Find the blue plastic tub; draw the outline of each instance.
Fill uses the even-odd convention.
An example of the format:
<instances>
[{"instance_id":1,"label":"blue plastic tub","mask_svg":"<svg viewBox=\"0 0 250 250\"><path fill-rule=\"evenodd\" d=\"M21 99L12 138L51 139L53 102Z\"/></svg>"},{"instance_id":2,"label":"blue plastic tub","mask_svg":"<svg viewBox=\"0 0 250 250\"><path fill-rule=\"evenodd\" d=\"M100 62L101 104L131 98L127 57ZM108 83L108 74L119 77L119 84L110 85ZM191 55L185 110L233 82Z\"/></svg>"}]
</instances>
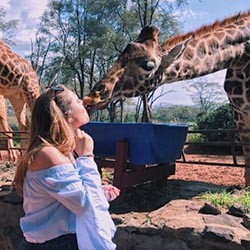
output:
<instances>
[{"instance_id":1,"label":"blue plastic tub","mask_svg":"<svg viewBox=\"0 0 250 250\"><path fill-rule=\"evenodd\" d=\"M94 152L96 156L105 157L115 157L116 142L127 140L129 147L129 160L131 164L139 164L137 165L146 164L154 164L174 162L181 154L186 138L188 125L172 124L159 124L137 123L114 123L92 122L84 126L81 128L93 137L95 144L95 148Z\"/></svg>"}]
</instances>

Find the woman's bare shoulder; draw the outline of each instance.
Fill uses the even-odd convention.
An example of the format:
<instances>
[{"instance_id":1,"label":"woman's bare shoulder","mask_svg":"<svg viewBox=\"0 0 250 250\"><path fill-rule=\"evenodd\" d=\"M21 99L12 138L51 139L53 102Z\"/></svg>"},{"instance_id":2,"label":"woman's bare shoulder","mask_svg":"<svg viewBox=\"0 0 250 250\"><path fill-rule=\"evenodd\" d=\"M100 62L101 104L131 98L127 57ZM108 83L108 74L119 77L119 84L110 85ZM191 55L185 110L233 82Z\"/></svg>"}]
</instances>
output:
<instances>
[{"instance_id":1,"label":"woman's bare shoulder","mask_svg":"<svg viewBox=\"0 0 250 250\"><path fill-rule=\"evenodd\" d=\"M34 158L32 162L29 167L30 172L31 171L35 171L45 169L52 167L56 165L66 164L71 162L68 157L62 154L57 148L50 146L45 146L39 150L34 156Z\"/></svg>"}]
</instances>

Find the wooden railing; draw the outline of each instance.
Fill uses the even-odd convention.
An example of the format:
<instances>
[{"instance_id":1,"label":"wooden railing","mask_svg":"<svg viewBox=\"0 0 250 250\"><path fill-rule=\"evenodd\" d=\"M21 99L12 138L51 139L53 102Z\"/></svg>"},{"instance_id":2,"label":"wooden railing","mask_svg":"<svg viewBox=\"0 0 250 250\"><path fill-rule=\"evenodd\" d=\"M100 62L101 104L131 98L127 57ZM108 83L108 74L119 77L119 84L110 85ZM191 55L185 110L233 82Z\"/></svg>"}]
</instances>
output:
<instances>
[{"instance_id":1,"label":"wooden railing","mask_svg":"<svg viewBox=\"0 0 250 250\"><path fill-rule=\"evenodd\" d=\"M222 133L226 133L227 141L211 141L203 142L205 141L197 142L190 142L187 137L182 154L181 154L180 158L175 161L178 163L192 164L207 165L224 166L245 167L244 163L240 163L238 160L239 156L241 158L244 156L237 154L236 149L246 145L250 145L249 143L241 143L235 141L235 135L240 132L243 133L250 133L250 130L242 130L240 131L236 129L217 129L219 130L213 129L215 130L188 130L188 134L201 134ZM185 152L188 147L193 145L194 146L202 146L202 148L207 148L205 147L210 146L222 147L220 148L226 147L230 148L230 154L232 158L230 163L226 162L215 162L198 160L196 161L187 159L188 153ZM23 139L27 139L28 133L24 131L0 131L0 150L2 151L13 150L17 150L21 152L25 149L20 147L20 143L16 146L10 147L8 143L8 139L12 139L14 141ZM214 154L216 155L216 151Z\"/></svg>"},{"instance_id":2,"label":"wooden railing","mask_svg":"<svg viewBox=\"0 0 250 250\"><path fill-rule=\"evenodd\" d=\"M16 150L21 151L25 149L26 148L21 148L20 143L21 140L26 139L27 141L28 136L28 132L26 131L0 131L0 150L5 151L12 150ZM9 141L10 140L12 140L13 146L10 146ZM16 143L16 146L13 145Z\"/></svg>"},{"instance_id":3,"label":"wooden railing","mask_svg":"<svg viewBox=\"0 0 250 250\"><path fill-rule=\"evenodd\" d=\"M224 166L245 167L245 164L238 161L238 158L241 158L241 162L242 162L243 154L238 154L236 150L237 148L242 150L242 146L250 146L250 143L246 143L236 142L235 140L236 134L241 133L249 133L250 131L250 130L225 129L213 129L211 130L188 130L188 135L191 134L209 134L213 133L216 134L221 133L225 133L226 135L227 140L225 141L203 141L199 142L195 141L194 142L190 142L187 137L182 154L180 158L176 160L177 163L194 164L205 165ZM232 157L231 162L225 162L227 161L221 162L217 161L213 162L209 161L203 161L199 159L195 160L188 160L187 157L188 154L184 151L190 147L188 146L200 146L205 150L207 146L211 147L214 146L217 148L221 147L222 148L229 148L231 157ZM214 152L214 156L218 153Z\"/></svg>"}]
</instances>

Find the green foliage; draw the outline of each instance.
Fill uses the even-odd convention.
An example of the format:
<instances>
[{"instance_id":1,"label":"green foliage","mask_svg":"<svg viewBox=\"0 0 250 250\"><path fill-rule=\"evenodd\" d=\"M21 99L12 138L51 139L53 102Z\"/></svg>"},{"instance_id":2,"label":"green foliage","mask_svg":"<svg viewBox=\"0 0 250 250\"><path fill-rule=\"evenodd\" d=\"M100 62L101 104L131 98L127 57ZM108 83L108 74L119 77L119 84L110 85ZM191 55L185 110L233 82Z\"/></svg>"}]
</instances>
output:
<instances>
[{"instance_id":1,"label":"green foliage","mask_svg":"<svg viewBox=\"0 0 250 250\"><path fill-rule=\"evenodd\" d=\"M175 105L169 105L171 106L159 107L155 107L152 111L152 115L153 121L157 123L161 122L164 123L168 122L181 123L190 123L194 121L196 116L197 116L198 112L197 108L193 106Z\"/></svg>"},{"instance_id":2,"label":"green foliage","mask_svg":"<svg viewBox=\"0 0 250 250\"><path fill-rule=\"evenodd\" d=\"M195 120L198 113L198 109L194 106L174 105L164 105L166 106L159 105L155 105L152 110L152 123L182 123L189 124L193 126ZM135 105L136 100L132 98L128 98L123 103L123 107L116 105L116 117L115 121L122 122L141 122L141 116L137 117L138 115L137 109L135 108L136 104ZM103 110L95 111L91 118L92 121L109 121L109 115L107 109ZM122 111L122 118L121 115L121 109Z\"/></svg>"},{"instance_id":3,"label":"green foliage","mask_svg":"<svg viewBox=\"0 0 250 250\"><path fill-rule=\"evenodd\" d=\"M218 128L221 129L232 128L230 129L236 128L233 118L233 114L232 109L230 104L226 104L219 106L217 109L209 113L204 115L200 115L197 120L197 124L198 128L203 129L214 129Z\"/></svg>"},{"instance_id":4,"label":"green foliage","mask_svg":"<svg viewBox=\"0 0 250 250\"><path fill-rule=\"evenodd\" d=\"M17 124L16 117L8 117L9 126L11 127L12 131L19 131L18 122Z\"/></svg>"},{"instance_id":5,"label":"green foliage","mask_svg":"<svg viewBox=\"0 0 250 250\"><path fill-rule=\"evenodd\" d=\"M214 193L210 191L202 195L201 198L205 199L206 200L217 207L221 207L225 208L233 205L234 203L234 201L232 193L225 191L227 190L222 190L222 192L218 193Z\"/></svg>"},{"instance_id":6,"label":"green foliage","mask_svg":"<svg viewBox=\"0 0 250 250\"><path fill-rule=\"evenodd\" d=\"M200 196L200 198L209 202L219 208L228 208L234 204L237 204L235 203L242 205L244 208L245 212L250 212L250 191L248 190L244 190L240 192L236 193L229 192L225 190L220 191L222 192L210 192L212 191L207 192Z\"/></svg>"},{"instance_id":7,"label":"green foliage","mask_svg":"<svg viewBox=\"0 0 250 250\"><path fill-rule=\"evenodd\" d=\"M193 133L192 135L192 133L188 133L187 136L187 141L193 143L202 142L204 140L203 135L197 133Z\"/></svg>"},{"instance_id":8,"label":"green foliage","mask_svg":"<svg viewBox=\"0 0 250 250\"><path fill-rule=\"evenodd\" d=\"M193 106L186 106L170 105L165 107L161 106L156 106L152 111L153 122L156 123L187 123L191 125L195 119L197 115L198 110ZM122 120L118 119L120 118L119 113L120 115L120 108L118 105L116 108L117 117L116 115L116 121L131 122L136 122L140 120L136 117L137 113L134 107L135 105L132 99L127 99L125 103L124 102L123 113L123 118ZM101 111L97 111L92 115L91 120L94 121L107 121L109 120L109 116L107 110L99 110Z\"/></svg>"},{"instance_id":9,"label":"green foliage","mask_svg":"<svg viewBox=\"0 0 250 250\"><path fill-rule=\"evenodd\" d=\"M250 212L250 191L246 191L242 196L238 197L237 202L238 200L239 205L240 204L245 208L246 212Z\"/></svg>"},{"instance_id":10,"label":"green foliage","mask_svg":"<svg viewBox=\"0 0 250 250\"><path fill-rule=\"evenodd\" d=\"M232 109L230 104L225 104L218 107L218 108L211 112L203 114L199 114L197 117L196 121L197 125L197 129L207 130L216 129L236 129L236 126L233 119L233 114ZM215 132L217 133L213 133L205 134L204 135L205 140L210 141L228 141L227 134L222 132L220 133Z\"/></svg>"},{"instance_id":11,"label":"green foliage","mask_svg":"<svg viewBox=\"0 0 250 250\"><path fill-rule=\"evenodd\" d=\"M3 36L2 40L8 44L8 45L12 46L16 45L15 44L12 39L13 35L15 34L14 32L16 28L18 21L16 20L12 20L6 21L6 11L2 8L0 8L0 32L1 32Z\"/></svg>"},{"instance_id":12,"label":"green foliage","mask_svg":"<svg viewBox=\"0 0 250 250\"><path fill-rule=\"evenodd\" d=\"M186 0L169 1L165 0L161 1L155 0L151 1L147 0L128 1L118 0L89 0L85 1L69 0L53 0L49 2L46 12L42 15L39 29L35 43L32 47L33 49L30 59L32 66L36 69L41 83L46 86L56 82L61 82L72 85L80 97L86 94L110 67L121 52L129 42L135 40L144 25L155 25L160 29L162 38L165 38L178 32L180 27L174 11L180 7L186 5Z\"/></svg>"}]
</instances>

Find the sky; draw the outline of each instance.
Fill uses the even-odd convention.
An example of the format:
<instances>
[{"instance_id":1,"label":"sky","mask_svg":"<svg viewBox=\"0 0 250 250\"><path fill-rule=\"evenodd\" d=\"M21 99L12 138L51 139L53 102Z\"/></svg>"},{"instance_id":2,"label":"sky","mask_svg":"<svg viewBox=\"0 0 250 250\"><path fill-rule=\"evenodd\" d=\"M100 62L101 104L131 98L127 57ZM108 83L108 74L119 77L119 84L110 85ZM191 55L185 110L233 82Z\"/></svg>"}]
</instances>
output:
<instances>
[{"instance_id":1,"label":"sky","mask_svg":"<svg viewBox=\"0 0 250 250\"><path fill-rule=\"evenodd\" d=\"M181 10L179 14L180 18L179 19L182 23L183 29L183 33L185 33L196 30L204 25L212 24L217 20L222 20L227 17L242 11L250 10L250 1L248 0L188 0L189 4L185 9ZM189 92L187 91L187 87L190 82L202 81L217 82L219 83L222 89L225 77L225 69L211 74L188 81L183 81L164 85L157 90L158 93L162 91L167 92L165 96L159 99L157 103L182 105L193 105L193 102ZM225 91L221 101L228 102L228 100Z\"/></svg>"},{"instance_id":2,"label":"sky","mask_svg":"<svg viewBox=\"0 0 250 250\"><path fill-rule=\"evenodd\" d=\"M179 16L179 20L182 24L182 33L192 31L205 25L210 24L217 20L221 20L229 16L237 13L241 11L245 11L250 9L250 4L249 0L188 0L188 5L181 10L178 10L175 14ZM14 39L16 46L13 51L22 56L30 53L31 45L30 47L31 41L34 41L36 32L39 22L39 17L41 16L45 9L49 0L0 0L0 7L3 7L7 13L7 19L18 19L19 21ZM192 105L193 103L189 93L186 88L189 81L183 81L181 82L168 84L163 86L164 90L167 94L158 100L157 104L161 103L172 104ZM225 75L225 71L220 71L195 80L217 82L222 86ZM159 92L163 90L160 87ZM176 0L168 0L172 2ZM226 101L226 94L225 96L224 95Z\"/></svg>"}]
</instances>

